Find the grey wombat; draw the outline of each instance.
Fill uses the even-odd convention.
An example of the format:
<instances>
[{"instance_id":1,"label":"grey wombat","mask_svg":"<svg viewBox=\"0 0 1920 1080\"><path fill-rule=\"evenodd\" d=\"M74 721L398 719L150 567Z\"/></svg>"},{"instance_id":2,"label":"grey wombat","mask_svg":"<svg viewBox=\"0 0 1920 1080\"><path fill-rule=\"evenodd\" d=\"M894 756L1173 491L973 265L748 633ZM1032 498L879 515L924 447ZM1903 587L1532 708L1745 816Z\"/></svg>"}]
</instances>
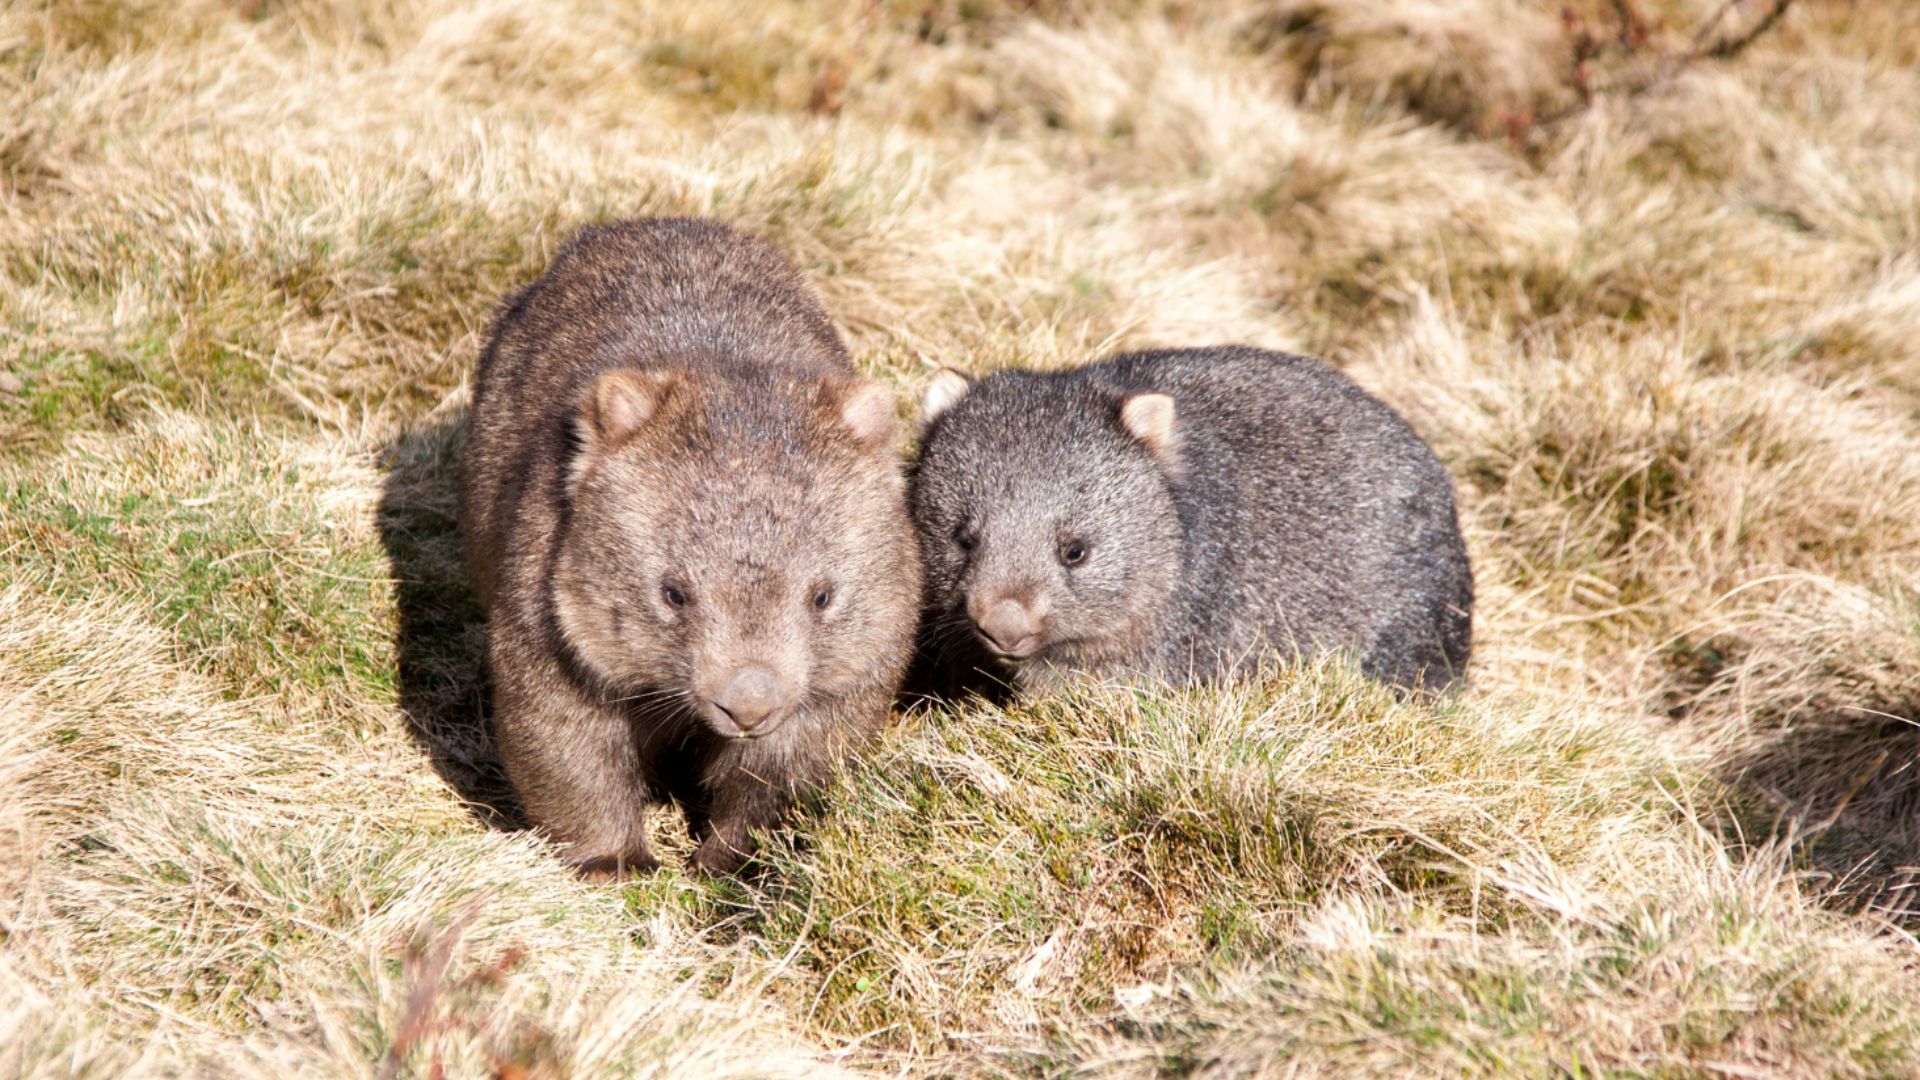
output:
<instances>
[{"instance_id":1,"label":"grey wombat","mask_svg":"<svg viewBox=\"0 0 1920 1080\"><path fill-rule=\"evenodd\" d=\"M976 382L948 369L935 376L924 407L929 423L911 497L925 552L929 597L927 640L945 665L965 665L983 653L1010 669L1017 687L1052 683L1068 672L1147 673L1178 682L1227 674L1269 648L1293 655L1328 649L1347 650L1374 678L1436 691L1461 674L1470 648L1471 570L1458 527L1449 475L1423 441L1390 408L1320 361L1244 347L1137 352L1055 374L1004 370Z\"/></svg>"},{"instance_id":2,"label":"grey wombat","mask_svg":"<svg viewBox=\"0 0 1920 1080\"><path fill-rule=\"evenodd\" d=\"M644 804L672 799L686 809L700 870L732 872L751 854L750 830L771 826L844 755L882 724L909 654L921 580L916 538L905 508L891 393L858 377L824 311L788 263L765 244L710 222L666 218L582 229L537 282L506 301L478 367L462 481L463 523L472 578L488 614L488 644L498 753L533 825L569 847L568 859L595 876L656 867L642 822Z\"/></svg>"}]
</instances>

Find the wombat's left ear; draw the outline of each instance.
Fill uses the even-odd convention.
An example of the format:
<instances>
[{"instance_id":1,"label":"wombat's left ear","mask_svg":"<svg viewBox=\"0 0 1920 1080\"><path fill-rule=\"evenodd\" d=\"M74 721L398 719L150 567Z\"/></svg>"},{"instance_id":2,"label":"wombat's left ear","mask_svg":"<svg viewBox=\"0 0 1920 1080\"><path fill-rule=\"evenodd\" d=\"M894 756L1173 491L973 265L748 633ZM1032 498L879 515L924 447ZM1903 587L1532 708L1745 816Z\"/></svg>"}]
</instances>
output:
<instances>
[{"instance_id":1,"label":"wombat's left ear","mask_svg":"<svg viewBox=\"0 0 1920 1080\"><path fill-rule=\"evenodd\" d=\"M1180 468L1175 402L1171 396L1159 393L1141 393L1128 396L1122 400L1119 412L1121 423L1129 433L1141 442L1171 471Z\"/></svg>"},{"instance_id":2,"label":"wombat's left ear","mask_svg":"<svg viewBox=\"0 0 1920 1080\"><path fill-rule=\"evenodd\" d=\"M582 403L580 414L581 433L590 448L611 449L628 440L660 414L681 384L681 377L671 370L615 369L602 374L591 386Z\"/></svg>"},{"instance_id":3,"label":"wombat's left ear","mask_svg":"<svg viewBox=\"0 0 1920 1080\"><path fill-rule=\"evenodd\" d=\"M892 452L896 438L895 401L893 392L883 384L875 382L864 382L849 393L840 404L840 417L862 443L872 449Z\"/></svg>"}]
</instances>

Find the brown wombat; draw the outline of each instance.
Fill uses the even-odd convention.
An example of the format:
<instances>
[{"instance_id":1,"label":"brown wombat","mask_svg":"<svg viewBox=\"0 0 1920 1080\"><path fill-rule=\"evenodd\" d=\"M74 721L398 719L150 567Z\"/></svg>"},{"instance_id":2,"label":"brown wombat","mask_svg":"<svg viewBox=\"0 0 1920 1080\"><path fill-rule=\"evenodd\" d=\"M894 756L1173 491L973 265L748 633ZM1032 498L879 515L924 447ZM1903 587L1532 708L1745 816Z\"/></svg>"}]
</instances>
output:
<instances>
[{"instance_id":1,"label":"brown wombat","mask_svg":"<svg viewBox=\"0 0 1920 1080\"><path fill-rule=\"evenodd\" d=\"M765 244L712 222L663 218L582 229L540 280L506 301L478 367L462 474L463 524L471 574L486 609L496 745L530 823L567 847L569 860L591 875L655 868L642 821L645 804L670 800L683 806L698 844L695 867L730 873L751 854L751 830L771 826L846 753L881 726L909 655L921 588L918 548L904 502L891 393L859 378L825 312L789 264Z\"/></svg>"},{"instance_id":2,"label":"brown wombat","mask_svg":"<svg viewBox=\"0 0 1920 1080\"><path fill-rule=\"evenodd\" d=\"M1438 690L1460 676L1469 655L1473 585L1447 470L1400 416L1335 370L1310 358L1239 347L1133 353L1059 373L1002 371L975 382L955 371L936 376L924 412L930 420L911 496L925 551L930 599L927 634L935 671L997 663L1020 686L1051 683L1070 672L1145 673L1179 682L1229 673L1268 652L1346 651L1372 676L1402 686Z\"/></svg>"}]
</instances>

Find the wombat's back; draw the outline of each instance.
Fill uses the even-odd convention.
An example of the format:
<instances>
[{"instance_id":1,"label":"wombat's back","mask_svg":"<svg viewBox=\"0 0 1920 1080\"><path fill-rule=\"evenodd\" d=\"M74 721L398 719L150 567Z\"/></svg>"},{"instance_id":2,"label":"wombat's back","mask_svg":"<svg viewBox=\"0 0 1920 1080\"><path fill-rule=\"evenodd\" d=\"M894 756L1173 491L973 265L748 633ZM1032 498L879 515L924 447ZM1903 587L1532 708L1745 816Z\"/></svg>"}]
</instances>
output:
<instances>
[{"instance_id":1,"label":"wombat's back","mask_svg":"<svg viewBox=\"0 0 1920 1080\"><path fill-rule=\"evenodd\" d=\"M1262 643L1353 648L1368 673L1394 683L1440 688L1463 670L1470 649L1471 570L1457 524L1451 477L1428 446L1395 411L1319 360L1244 347L1134 352L1087 369L1088 375L1123 389L1165 392L1177 401L1182 452L1189 469L1175 487L1188 537L1185 641L1171 641L1161 663L1170 667L1212 658L1227 664L1255 652Z\"/></svg>"},{"instance_id":2,"label":"wombat's back","mask_svg":"<svg viewBox=\"0 0 1920 1080\"><path fill-rule=\"evenodd\" d=\"M543 550L552 543L574 415L587 384L608 368L670 366L682 370L718 369L732 375L791 381L850 376L854 370L827 314L789 262L768 245L713 221L661 217L584 228L564 247L543 277L508 298L496 316L476 371L462 476L462 516L470 570L482 604L492 605L509 513L518 517L515 545Z\"/></svg>"}]
</instances>

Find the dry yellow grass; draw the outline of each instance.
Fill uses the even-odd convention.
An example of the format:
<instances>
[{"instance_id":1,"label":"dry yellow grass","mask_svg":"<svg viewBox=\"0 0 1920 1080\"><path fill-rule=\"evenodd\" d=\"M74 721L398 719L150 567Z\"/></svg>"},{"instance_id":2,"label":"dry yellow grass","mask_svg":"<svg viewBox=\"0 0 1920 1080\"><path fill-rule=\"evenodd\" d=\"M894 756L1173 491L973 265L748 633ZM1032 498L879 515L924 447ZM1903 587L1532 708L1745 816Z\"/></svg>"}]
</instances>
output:
<instances>
[{"instance_id":1,"label":"dry yellow grass","mask_svg":"<svg viewBox=\"0 0 1920 1080\"><path fill-rule=\"evenodd\" d=\"M1803 0L1737 55L1669 63L1752 27L1771 0L1546 3L1542 0L869 0L865 3L17 0L0 5L0 1075L477 1076L1087 1075L1900 1076L1920 1075L1920 953L1911 937L1920 837L1920 16L1902 5ZM934 363L1068 365L1116 347L1242 341L1321 352L1404 410L1456 475L1482 593L1472 689L1442 704L1403 703L1335 668L1313 665L1201 694L1115 692L909 715L754 881L585 885L487 810L503 789L484 746L478 626L458 568L450 486L467 378L488 311L583 221L649 213L709 213L765 235L804 266L870 371L916 392Z\"/></svg>"}]
</instances>

